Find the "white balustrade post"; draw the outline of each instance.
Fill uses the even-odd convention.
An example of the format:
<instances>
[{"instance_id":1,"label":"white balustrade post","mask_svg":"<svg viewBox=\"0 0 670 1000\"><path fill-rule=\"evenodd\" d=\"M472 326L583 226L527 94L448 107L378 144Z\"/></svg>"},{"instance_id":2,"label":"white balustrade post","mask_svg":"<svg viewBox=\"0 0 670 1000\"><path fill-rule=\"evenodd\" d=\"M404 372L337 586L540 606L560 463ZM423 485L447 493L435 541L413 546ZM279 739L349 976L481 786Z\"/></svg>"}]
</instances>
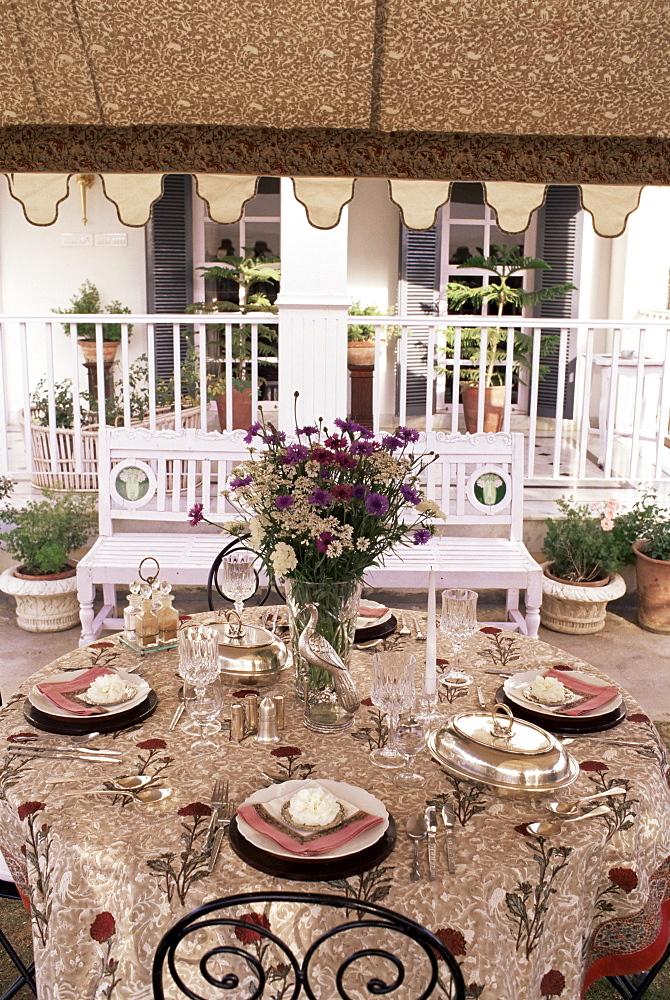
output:
<instances>
[{"instance_id":1,"label":"white balustrade post","mask_svg":"<svg viewBox=\"0 0 670 1000\"><path fill-rule=\"evenodd\" d=\"M294 391L300 392L297 411L299 424L312 423L321 416L330 428L334 417L346 417L348 380L346 323L349 300L346 293L347 269L347 207L343 209L339 224L332 230L319 230L309 224L304 207L295 199L291 179L281 179L281 214L283 235L281 257L281 290L276 302L279 308L279 427L290 434L294 428Z\"/></svg>"}]
</instances>

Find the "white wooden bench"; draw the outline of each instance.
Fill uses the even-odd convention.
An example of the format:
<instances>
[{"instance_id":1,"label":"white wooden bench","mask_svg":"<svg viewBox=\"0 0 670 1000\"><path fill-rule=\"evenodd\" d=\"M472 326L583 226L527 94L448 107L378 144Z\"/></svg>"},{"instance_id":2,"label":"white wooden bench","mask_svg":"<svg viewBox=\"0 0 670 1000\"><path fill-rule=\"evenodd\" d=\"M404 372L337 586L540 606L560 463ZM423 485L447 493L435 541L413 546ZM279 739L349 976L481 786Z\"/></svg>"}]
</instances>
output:
<instances>
[{"instance_id":1,"label":"white wooden bench","mask_svg":"<svg viewBox=\"0 0 670 1000\"><path fill-rule=\"evenodd\" d=\"M205 585L212 562L230 538L211 531L204 523L200 529L189 526L187 513L197 502L204 505L203 515L218 523L235 518L235 512L221 494L233 469L250 455L244 440L245 431L207 432L196 429L158 430L107 427L101 432L99 446L99 538L77 565L77 582L82 628L80 646L94 641L103 629L122 628L122 619L113 616L116 600L115 585L127 585L138 576L138 565L145 556L152 556L160 563L161 577L176 585ZM96 585L102 585L103 606L96 616L94 612Z\"/></svg>"},{"instance_id":2,"label":"white wooden bench","mask_svg":"<svg viewBox=\"0 0 670 1000\"><path fill-rule=\"evenodd\" d=\"M523 434L517 433L458 435L438 431L422 436L414 450L436 451L439 459L427 468L425 485L427 497L436 501L447 516L447 522L438 522L438 533L424 546L401 547L385 558L382 566L369 569L365 575L365 586L390 588L405 587L426 588L430 567L434 568L437 587L464 587L476 590L497 589L506 590L506 609L510 623L495 623L536 637L539 625L539 610L542 598L542 570L523 542ZM525 591L525 617L519 609L519 591Z\"/></svg>"}]
</instances>

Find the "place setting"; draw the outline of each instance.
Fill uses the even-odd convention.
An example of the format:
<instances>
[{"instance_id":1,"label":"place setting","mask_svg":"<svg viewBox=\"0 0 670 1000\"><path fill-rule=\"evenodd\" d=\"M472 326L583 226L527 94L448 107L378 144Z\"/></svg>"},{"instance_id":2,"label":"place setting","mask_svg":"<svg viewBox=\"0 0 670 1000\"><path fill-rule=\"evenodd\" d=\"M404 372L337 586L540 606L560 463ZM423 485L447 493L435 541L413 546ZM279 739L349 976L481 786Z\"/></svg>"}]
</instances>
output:
<instances>
[{"instance_id":1,"label":"place setting","mask_svg":"<svg viewBox=\"0 0 670 1000\"><path fill-rule=\"evenodd\" d=\"M512 709L519 718L538 724L554 734L567 736L592 734L612 729L625 720L627 712L625 701L616 685L585 672L553 667L520 671L507 677L495 693L495 701Z\"/></svg>"}]
</instances>

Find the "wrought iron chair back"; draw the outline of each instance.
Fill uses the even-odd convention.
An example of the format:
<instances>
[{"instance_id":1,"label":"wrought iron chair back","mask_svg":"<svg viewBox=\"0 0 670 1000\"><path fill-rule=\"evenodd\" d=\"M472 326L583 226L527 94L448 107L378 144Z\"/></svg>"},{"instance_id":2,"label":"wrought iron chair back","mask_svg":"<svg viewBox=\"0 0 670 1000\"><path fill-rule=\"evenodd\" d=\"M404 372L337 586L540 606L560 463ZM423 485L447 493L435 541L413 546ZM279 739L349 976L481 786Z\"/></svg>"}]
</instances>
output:
<instances>
[{"instance_id":1,"label":"wrought iron chair back","mask_svg":"<svg viewBox=\"0 0 670 1000\"><path fill-rule=\"evenodd\" d=\"M239 537L235 537L225 545L215 558L209 571L207 583L207 594L208 606L210 611L216 610L215 603L219 599L225 604L230 605L234 603L223 591L219 576L224 558L236 551L255 551L246 542L247 534ZM246 603L252 603L258 605L264 605L271 593L274 581L265 579L265 574L254 567L256 583L256 589L253 596Z\"/></svg>"},{"instance_id":2,"label":"wrought iron chair back","mask_svg":"<svg viewBox=\"0 0 670 1000\"><path fill-rule=\"evenodd\" d=\"M433 994L441 1000L465 1000L465 984L457 960L437 936L413 920L377 904L337 895L286 891L243 893L209 902L181 919L163 937L154 956L152 979L155 1000L164 1000L164 988L174 997L174 988L165 986L166 975L189 1000L211 1000L219 996L252 1000L296 1000L303 992L309 1000L353 1000L388 995L397 1000L425 1000ZM314 923L313 934L303 918L307 908ZM339 918L323 930L323 917Z\"/></svg>"},{"instance_id":3,"label":"wrought iron chair back","mask_svg":"<svg viewBox=\"0 0 670 1000\"><path fill-rule=\"evenodd\" d=\"M6 953L9 959L18 971L18 977L10 984L1 984L7 987L0 996L0 1000L11 1000L24 986L28 986L33 993L37 995L34 973L34 965L32 961L26 966L1 928L0 929L0 946ZM14 883L4 878L0 878L0 899L11 900L21 900L20 895ZM6 867L3 860L2 867Z\"/></svg>"}]
</instances>

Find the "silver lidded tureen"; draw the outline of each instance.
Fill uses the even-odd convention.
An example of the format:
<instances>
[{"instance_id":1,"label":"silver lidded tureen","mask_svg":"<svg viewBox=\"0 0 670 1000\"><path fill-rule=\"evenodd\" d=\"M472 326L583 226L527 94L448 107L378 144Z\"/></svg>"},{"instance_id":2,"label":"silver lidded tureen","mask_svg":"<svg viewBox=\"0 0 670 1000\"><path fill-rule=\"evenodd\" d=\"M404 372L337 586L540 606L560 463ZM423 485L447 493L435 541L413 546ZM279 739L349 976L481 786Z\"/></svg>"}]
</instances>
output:
<instances>
[{"instance_id":1,"label":"silver lidded tureen","mask_svg":"<svg viewBox=\"0 0 670 1000\"><path fill-rule=\"evenodd\" d=\"M578 765L555 736L528 722L516 719L505 705L496 705L492 713L482 712L462 713L455 716L429 738L429 747L432 755L442 767L455 777L484 784L498 795L531 796L553 793L570 785L579 773Z\"/></svg>"},{"instance_id":2,"label":"silver lidded tureen","mask_svg":"<svg viewBox=\"0 0 670 1000\"><path fill-rule=\"evenodd\" d=\"M284 642L268 629L259 626L242 624L235 611L227 611L225 622L218 622L213 625L219 632L219 660L221 671L220 675L223 682L238 683L242 681L263 684L274 682L280 672L292 665L291 652Z\"/></svg>"}]
</instances>

